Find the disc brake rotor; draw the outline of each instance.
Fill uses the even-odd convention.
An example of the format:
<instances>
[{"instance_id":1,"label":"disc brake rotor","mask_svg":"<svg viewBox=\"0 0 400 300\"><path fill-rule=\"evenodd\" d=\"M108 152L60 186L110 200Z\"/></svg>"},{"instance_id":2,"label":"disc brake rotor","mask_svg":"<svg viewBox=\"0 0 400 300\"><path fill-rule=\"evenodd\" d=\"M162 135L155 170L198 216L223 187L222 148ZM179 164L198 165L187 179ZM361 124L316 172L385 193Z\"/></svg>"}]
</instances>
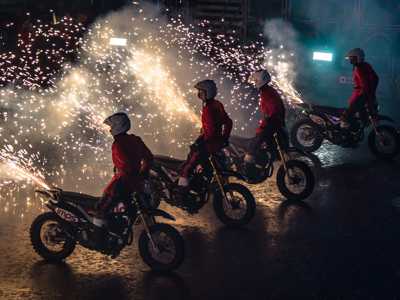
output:
<instances>
[{"instance_id":1,"label":"disc brake rotor","mask_svg":"<svg viewBox=\"0 0 400 300\"><path fill-rule=\"evenodd\" d=\"M294 187L292 188L303 190L305 186L305 181L304 179L305 175L303 171L299 169L295 168L297 169L288 169L288 173L286 177L287 179L287 186Z\"/></svg>"},{"instance_id":2,"label":"disc brake rotor","mask_svg":"<svg viewBox=\"0 0 400 300\"><path fill-rule=\"evenodd\" d=\"M298 139L305 145L311 145L312 143L315 139L315 133L313 129L309 126L301 126L297 134Z\"/></svg>"},{"instance_id":3,"label":"disc brake rotor","mask_svg":"<svg viewBox=\"0 0 400 300\"><path fill-rule=\"evenodd\" d=\"M395 146L395 142L393 142L393 136L389 135L391 134L388 135L384 132L379 132L381 133L377 134L377 141L376 145L381 148L382 152L389 153L393 150Z\"/></svg>"},{"instance_id":4,"label":"disc brake rotor","mask_svg":"<svg viewBox=\"0 0 400 300\"><path fill-rule=\"evenodd\" d=\"M225 213L230 217L234 219L239 219L243 217L245 215L246 211L246 206L241 204L246 203L239 197L235 196L233 192L230 192L226 193L228 203L225 203L227 201L224 201L224 209Z\"/></svg>"},{"instance_id":5,"label":"disc brake rotor","mask_svg":"<svg viewBox=\"0 0 400 300\"><path fill-rule=\"evenodd\" d=\"M154 249L154 248L151 242L149 240L148 247L148 248L153 258L154 258L158 261L164 263L169 263L174 259L176 250L175 247L173 240L166 234L162 232L157 232L152 234L152 238L158 249Z\"/></svg>"},{"instance_id":6,"label":"disc brake rotor","mask_svg":"<svg viewBox=\"0 0 400 300\"><path fill-rule=\"evenodd\" d=\"M57 252L63 250L66 240L65 236L60 228L58 223L54 221L48 221L42 225L40 235L42 242L46 248L50 250L51 251Z\"/></svg>"}]
</instances>

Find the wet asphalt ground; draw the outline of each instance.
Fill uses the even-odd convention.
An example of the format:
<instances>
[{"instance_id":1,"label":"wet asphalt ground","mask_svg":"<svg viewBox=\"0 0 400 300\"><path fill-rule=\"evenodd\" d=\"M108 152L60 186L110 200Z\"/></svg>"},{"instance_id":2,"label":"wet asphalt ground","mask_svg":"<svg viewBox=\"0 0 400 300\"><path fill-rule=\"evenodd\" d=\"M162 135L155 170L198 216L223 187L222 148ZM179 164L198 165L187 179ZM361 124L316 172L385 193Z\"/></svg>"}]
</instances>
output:
<instances>
[{"instance_id":1,"label":"wet asphalt ground","mask_svg":"<svg viewBox=\"0 0 400 300\"><path fill-rule=\"evenodd\" d=\"M186 299L389 299L400 299L400 214L392 207L392 199L400 195L400 162L378 162L364 147L356 150L340 148L328 145L318 153L322 166L314 169L318 180L313 195L304 202L292 203L284 200L277 191L274 177L266 182L251 188L258 203L256 216L249 226L238 230L228 229L218 222L210 206L206 207L197 215L192 216L173 208L162 206L177 217L176 225L186 241L186 259L176 273L164 274L153 273L141 260L135 243L124 250L118 258L114 260L97 253L77 247L73 255L62 264L49 264L43 261L34 253L29 240L29 227L34 217L41 212L33 207L23 215L9 213L0 213L0 299Z\"/></svg>"}]
</instances>

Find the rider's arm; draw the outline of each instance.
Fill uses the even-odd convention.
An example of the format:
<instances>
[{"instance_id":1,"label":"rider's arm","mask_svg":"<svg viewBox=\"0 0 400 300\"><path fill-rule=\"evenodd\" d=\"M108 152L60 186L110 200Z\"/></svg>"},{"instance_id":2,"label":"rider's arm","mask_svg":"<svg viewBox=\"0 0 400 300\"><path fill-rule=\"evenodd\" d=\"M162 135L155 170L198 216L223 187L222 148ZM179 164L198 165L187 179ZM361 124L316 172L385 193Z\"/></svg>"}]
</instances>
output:
<instances>
[{"instance_id":1,"label":"rider's arm","mask_svg":"<svg viewBox=\"0 0 400 300\"><path fill-rule=\"evenodd\" d=\"M142 174L146 173L149 171L151 164L153 160L153 155L149 148L146 146L144 142L140 139L139 143L140 142L142 150L142 156L141 167L139 173Z\"/></svg>"},{"instance_id":2,"label":"rider's arm","mask_svg":"<svg viewBox=\"0 0 400 300\"><path fill-rule=\"evenodd\" d=\"M233 124L232 120L231 119L222 106L222 116L223 126L224 124L222 135L225 140L227 140L230 136L232 130Z\"/></svg>"},{"instance_id":3,"label":"rider's arm","mask_svg":"<svg viewBox=\"0 0 400 300\"><path fill-rule=\"evenodd\" d=\"M259 122L259 125L257 129L256 130L256 134L261 134L264 129L266 125L268 117L268 109L267 107L268 95L267 91L263 89L260 95L259 108L262 114L262 118Z\"/></svg>"},{"instance_id":4,"label":"rider's arm","mask_svg":"<svg viewBox=\"0 0 400 300\"><path fill-rule=\"evenodd\" d=\"M126 171L129 167L129 163L128 156L126 152L120 144L114 142L112 146L112 158L114 166L117 170Z\"/></svg>"},{"instance_id":5,"label":"rider's arm","mask_svg":"<svg viewBox=\"0 0 400 300\"><path fill-rule=\"evenodd\" d=\"M215 134L216 128L214 119L211 110L208 108L210 107L205 107L202 114L202 120L203 136L205 141L206 141L212 138Z\"/></svg>"},{"instance_id":6,"label":"rider's arm","mask_svg":"<svg viewBox=\"0 0 400 300\"><path fill-rule=\"evenodd\" d=\"M371 104L374 98L374 93L372 85L368 77L368 73L366 69L356 68L356 74L354 74L358 77L360 85L362 96L365 96L368 104Z\"/></svg>"}]
</instances>

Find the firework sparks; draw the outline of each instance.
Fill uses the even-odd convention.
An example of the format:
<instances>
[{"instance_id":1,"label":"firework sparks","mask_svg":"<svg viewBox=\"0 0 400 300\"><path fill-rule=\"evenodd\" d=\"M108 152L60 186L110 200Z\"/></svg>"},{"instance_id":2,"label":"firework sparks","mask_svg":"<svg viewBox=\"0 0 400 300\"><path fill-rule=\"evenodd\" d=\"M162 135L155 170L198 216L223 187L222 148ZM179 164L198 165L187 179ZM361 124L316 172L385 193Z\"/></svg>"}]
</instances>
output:
<instances>
[{"instance_id":1,"label":"firework sparks","mask_svg":"<svg viewBox=\"0 0 400 300\"><path fill-rule=\"evenodd\" d=\"M184 98L184 94L177 85L175 80L170 73L170 72L165 69L160 57L155 56L139 50L133 50L131 60L129 61L129 65L132 69L134 73L147 87L154 95L155 104L160 105L165 107L165 111L168 115L167 120L171 122L178 115L182 115L198 127L200 127L200 117L190 109L187 102Z\"/></svg>"},{"instance_id":2,"label":"firework sparks","mask_svg":"<svg viewBox=\"0 0 400 300\"><path fill-rule=\"evenodd\" d=\"M50 186L45 182L43 174L33 165L33 159L38 158L34 156L27 159L27 151L22 150L14 154L14 148L10 145L6 145L0 152L0 161L3 165L2 166L3 177L7 177L19 181L25 181L30 184L32 183L46 189L50 189Z\"/></svg>"},{"instance_id":3,"label":"firework sparks","mask_svg":"<svg viewBox=\"0 0 400 300\"><path fill-rule=\"evenodd\" d=\"M185 148L198 134L200 103L192 91L196 82L207 78L214 79L220 87L218 98L225 103L228 112L233 116L236 130L243 131L254 124L258 106L254 90L247 82L250 73L264 66L272 73L273 85L278 88L288 104L302 101L301 96L294 87L292 78L288 75L290 55L285 55L284 47L270 51L260 41L242 46L235 38L222 35L212 36L207 30L208 22L197 25L185 25L180 19L174 19L167 23L136 9L136 15L127 17L118 14L99 21L88 28L70 18L65 17L50 25L36 20L28 34L19 36L18 51L5 53L0 56L0 117L0 161L3 165L0 187L13 180L19 182L23 180L34 185L49 188L44 178L52 178L52 184L65 184L77 189L98 184L108 178L110 137L103 121L106 116L117 111L126 111L133 119L134 128L153 149L174 155L186 152ZM117 36L125 42L117 47L109 41ZM24 149L16 153L10 145Z\"/></svg>"}]
</instances>

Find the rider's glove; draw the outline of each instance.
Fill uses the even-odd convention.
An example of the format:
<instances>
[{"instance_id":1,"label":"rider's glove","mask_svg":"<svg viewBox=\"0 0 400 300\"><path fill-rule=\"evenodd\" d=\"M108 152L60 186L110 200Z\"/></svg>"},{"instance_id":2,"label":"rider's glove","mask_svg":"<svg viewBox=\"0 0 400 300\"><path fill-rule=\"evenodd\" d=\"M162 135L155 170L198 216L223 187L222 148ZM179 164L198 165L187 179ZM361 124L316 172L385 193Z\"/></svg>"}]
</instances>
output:
<instances>
[{"instance_id":1,"label":"rider's glove","mask_svg":"<svg viewBox=\"0 0 400 300\"><path fill-rule=\"evenodd\" d=\"M223 146L223 148L228 147L230 143L229 142L229 137L227 138L228 137L224 137L223 144L222 148Z\"/></svg>"},{"instance_id":2,"label":"rider's glove","mask_svg":"<svg viewBox=\"0 0 400 300\"><path fill-rule=\"evenodd\" d=\"M201 149L204 145L204 139L201 135L200 137L196 139L196 140L190 147L191 151L197 151Z\"/></svg>"}]
</instances>

